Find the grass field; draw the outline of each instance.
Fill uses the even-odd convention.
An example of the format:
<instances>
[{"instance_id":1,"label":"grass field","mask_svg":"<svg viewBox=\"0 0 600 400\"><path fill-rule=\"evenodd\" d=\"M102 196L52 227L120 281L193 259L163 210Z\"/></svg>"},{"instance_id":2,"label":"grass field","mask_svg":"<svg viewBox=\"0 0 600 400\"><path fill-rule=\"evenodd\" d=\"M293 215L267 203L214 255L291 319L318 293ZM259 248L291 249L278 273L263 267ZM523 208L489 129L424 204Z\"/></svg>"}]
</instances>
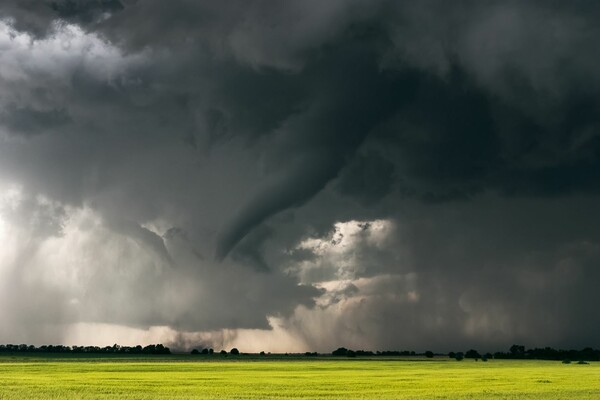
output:
<instances>
[{"instance_id":1,"label":"grass field","mask_svg":"<svg viewBox=\"0 0 600 400\"><path fill-rule=\"evenodd\" d=\"M110 358L44 357L0 356L0 400L25 399L246 399L283 398L352 399L537 399L541 400L568 399L600 399L600 362L587 365L565 364L554 361L502 361L476 362L472 360L457 361L445 359L422 360L400 359L369 360L359 359L260 359L244 357L210 358L183 356Z\"/></svg>"}]
</instances>

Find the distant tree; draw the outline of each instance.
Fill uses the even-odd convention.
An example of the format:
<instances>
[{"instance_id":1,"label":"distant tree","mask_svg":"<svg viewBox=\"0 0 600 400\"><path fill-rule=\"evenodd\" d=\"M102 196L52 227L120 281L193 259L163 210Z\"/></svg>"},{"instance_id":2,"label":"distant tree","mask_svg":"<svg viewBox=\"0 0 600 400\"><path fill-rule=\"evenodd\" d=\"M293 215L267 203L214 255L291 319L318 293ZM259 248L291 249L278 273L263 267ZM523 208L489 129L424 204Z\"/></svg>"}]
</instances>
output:
<instances>
[{"instance_id":1,"label":"distant tree","mask_svg":"<svg viewBox=\"0 0 600 400\"><path fill-rule=\"evenodd\" d=\"M477 359L481 358L481 356L478 352L477 350L471 349L465 353L464 357L467 358L473 359Z\"/></svg>"},{"instance_id":2,"label":"distant tree","mask_svg":"<svg viewBox=\"0 0 600 400\"><path fill-rule=\"evenodd\" d=\"M205 355L209 354L209 349L204 348L203 350L202 348L201 354Z\"/></svg>"},{"instance_id":3,"label":"distant tree","mask_svg":"<svg viewBox=\"0 0 600 400\"><path fill-rule=\"evenodd\" d=\"M355 357L357 356L356 352L352 350L348 350L346 355L348 356L346 357Z\"/></svg>"},{"instance_id":4,"label":"distant tree","mask_svg":"<svg viewBox=\"0 0 600 400\"><path fill-rule=\"evenodd\" d=\"M210 353L208 354L214 354L214 350L215 349L209 348L208 352Z\"/></svg>"},{"instance_id":5,"label":"distant tree","mask_svg":"<svg viewBox=\"0 0 600 400\"><path fill-rule=\"evenodd\" d=\"M335 356L347 356L348 354L348 349L344 348L345 347L340 347L332 352L332 355Z\"/></svg>"},{"instance_id":6,"label":"distant tree","mask_svg":"<svg viewBox=\"0 0 600 400\"><path fill-rule=\"evenodd\" d=\"M224 350L221 350L220 353L221 355L225 355L228 353Z\"/></svg>"},{"instance_id":7,"label":"distant tree","mask_svg":"<svg viewBox=\"0 0 600 400\"><path fill-rule=\"evenodd\" d=\"M259 354L262 356L266 355L265 354L264 350L263 352L262 350Z\"/></svg>"},{"instance_id":8,"label":"distant tree","mask_svg":"<svg viewBox=\"0 0 600 400\"><path fill-rule=\"evenodd\" d=\"M449 358L455 358L456 354L455 352L449 352L448 355Z\"/></svg>"},{"instance_id":9,"label":"distant tree","mask_svg":"<svg viewBox=\"0 0 600 400\"><path fill-rule=\"evenodd\" d=\"M583 360L597 360L597 359L594 348L586 347L579 352L580 354L580 358Z\"/></svg>"},{"instance_id":10,"label":"distant tree","mask_svg":"<svg viewBox=\"0 0 600 400\"><path fill-rule=\"evenodd\" d=\"M525 352L525 347L521 345L519 345L513 344L510 348L509 350L512 356L516 358L521 358L524 356Z\"/></svg>"},{"instance_id":11,"label":"distant tree","mask_svg":"<svg viewBox=\"0 0 600 400\"><path fill-rule=\"evenodd\" d=\"M464 358L464 354L461 352L457 352L454 357L456 361L462 361Z\"/></svg>"},{"instance_id":12,"label":"distant tree","mask_svg":"<svg viewBox=\"0 0 600 400\"><path fill-rule=\"evenodd\" d=\"M434 357L434 353L431 351L427 351L426 350L425 355L428 358L432 358Z\"/></svg>"},{"instance_id":13,"label":"distant tree","mask_svg":"<svg viewBox=\"0 0 600 400\"><path fill-rule=\"evenodd\" d=\"M238 349L237 348L233 348L230 350L230 354L235 355L239 355L240 353Z\"/></svg>"},{"instance_id":14,"label":"distant tree","mask_svg":"<svg viewBox=\"0 0 600 400\"><path fill-rule=\"evenodd\" d=\"M197 349L193 349L191 352L192 355L197 355L201 353L197 350Z\"/></svg>"}]
</instances>

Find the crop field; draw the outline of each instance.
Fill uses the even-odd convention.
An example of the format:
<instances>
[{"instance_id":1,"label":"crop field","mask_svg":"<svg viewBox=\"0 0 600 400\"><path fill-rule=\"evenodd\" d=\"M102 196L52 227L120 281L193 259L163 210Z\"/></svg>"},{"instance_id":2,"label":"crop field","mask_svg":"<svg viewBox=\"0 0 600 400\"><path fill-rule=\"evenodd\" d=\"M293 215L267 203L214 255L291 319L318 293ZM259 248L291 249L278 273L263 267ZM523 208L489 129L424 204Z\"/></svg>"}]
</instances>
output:
<instances>
[{"instance_id":1,"label":"crop field","mask_svg":"<svg viewBox=\"0 0 600 400\"><path fill-rule=\"evenodd\" d=\"M546 361L491 360L487 362L469 360L457 361L446 359L365 359L287 358L218 357L208 358L187 356L102 358L1 356L0 361L0 400L27 399L255 399L274 398L281 399L304 398L329 399L535 399L543 400L566 399L600 399L600 362L583 365Z\"/></svg>"}]
</instances>

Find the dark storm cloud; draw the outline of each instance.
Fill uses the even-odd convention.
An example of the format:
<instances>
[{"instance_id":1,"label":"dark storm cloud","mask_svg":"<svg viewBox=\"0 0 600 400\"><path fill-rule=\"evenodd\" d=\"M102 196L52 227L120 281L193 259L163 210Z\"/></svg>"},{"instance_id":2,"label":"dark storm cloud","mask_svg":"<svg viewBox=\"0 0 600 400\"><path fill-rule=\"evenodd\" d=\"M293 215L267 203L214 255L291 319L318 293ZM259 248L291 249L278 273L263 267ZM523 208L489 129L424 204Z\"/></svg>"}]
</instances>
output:
<instances>
[{"instance_id":1,"label":"dark storm cloud","mask_svg":"<svg viewBox=\"0 0 600 400\"><path fill-rule=\"evenodd\" d=\"M488 3L467 9L466 3L453 7L435 2L386 4L380 1L367 13L360 14L364 6L360 2L330 6L337 14L326 15L333 26L319 37L306 33L310 28L323 29L319 13L299 6L271 7L262 2L217 7L210 2L182 2L176 6L162 2L128 3L90 1L66 2L28 8L44 15L49 20L87 15L94 10L114 13L101 24L82 17L80 23L133 50L149 46L177 46L172 52L191 50L199 57L217 58L208 69L198 57L181 61L180 69L195 64L214 81L208 101L212 105L200 114L213 138L241 134L263 135L276 131L292 115L301 127L286 126L286 131L297 129L321 133L296 134L304 139L297 149L323 147L331 166L323 169L323 178L304 176L315 184L305 192L295 184L293 197L300 203L332 179L350 154L343 148L354 149L376 124L387 124L388 134L400 149L389 157L402 160L408 178L431 183L433 189L405 188L433 199L465 195L491 185L502 191L552 193L574 190L595 190L595 158L598 102L593 90L581 80L587 74L593 88L598 82L591 54L595 29L588 16L581 13L583 2L555 9L544 3ZM243 237L243 228L293 204L294 200L283 201L269 206L262 199L254 200L266 209L241 215L238 229ZM383 72L411 70L415 67L431 67L415 71L410 82L381 90L376 80L384 81ZM188 114L199 94L191 85L185 89L175 86L171 102ZM281 26L296 8L307 13L306 25ZM390 93L411 102L409 108L389 101ZM250 38L243 48L235 47L239 36ZM443 193L434 193L440 181L449 182ZM325 144L313 143L312 135L322 136ZM195 143L194 128L188 128L189 141ZM385 121L394 110L397 117L391 122ZM341 123L348 124L359 133L351 133ZM287 190L272 182L273 190ZM531 52L540 52L538 59L532 59ZM369 110L384 110L370 117ZM285 144L276 152L286 154ZM423 39L425 47L414 49ZM276 41L288 42L285 49ZM327 141L337 148L327 148ZM265 42L273 45L264 50ZM338 156L342 161L329 161ZM290 181L298 179L291 173ZM136 29L130 28L137 19Z\"/></svg>"},{"instance_id":2,"label":"dark storm cloud","mask_svg":"<svg viewBox=\"0 0 600 400\"><path fill-rule=\"evenodd\" d=\"M89 261L73 287L43 291L56 303L69 303L55 308L65 321L105 322L143 326L162 324L189 331L228 328L266 328L266 315L281 317L288 328L305 336L305 342L320 349L335 345L335 337L349 338L357 346L443 345L464 343L503 344L514 339L560 343L593 341L598 326L565 328L579 309L588 313L594 302L589 285L597 259L598 233L590 214L600 186L600 77L596 50L598 6L589 2L390 2L386 1L268 2L64 0L56 1L3 1L0 10L3 26L0 80L0 183L19 185L29 207L5 214L18 226L46 221L44 207L56 203L53 229L25 229L23 235L39 232L29 251L44 255L62 243L85 243L75 253ZM22 270L38 271L42 263L37 255ZM104 255L103 248L132 263L127 271L117 256ZM36 288L43 283L23 280L25 288ZM345 234L353 251L340 249ZM340 281L337 286L319 286L325 281ZM13 261L10 274L20 274ZM80 290L95 281L89 292Z\"/></svg>"},{"instance_id":3,"label":"dark storm cloud","mask_svg":"<svg viewBox=\"0 0 600 400\"><path fill-rule=\"evenodd\" d=\"M97 14L117 12L123 9L123 4L118 0L63 0L49 2L49 6L56 14L60 18L66 20L74 20L83 23L88 23L94 21L99 15Z\"/></svg>"},{"instance_id":4,"label":"dark storm cloud","mask_svg":"<svg viewBox=\"0 0 600 400\"><path fill-rule=\"evenodd\" d=\"M64 110L55 110L41 111L27 108L19 109L15 107L7 106L2 117L2 120L8 132L27 135L41 133L61 126L68 122L69 118Z\"/></svg>"},{"instance_id":5,"label":"dark storm cloud","mask_svg":"<svg viewBox=\"0 0 600 400\"><path fill-rule=\"evenodd\" d=\"M92 24L96 24L110 15L123 9L123 4L127 4L130 1L108 0L26 0L22 1L7 1L0 5L0 11L4 18L11 18L16 29L29 32L38 38L42 38L46 35L52 32L54 28L53 24L59 20L69 22L79 23L87 25Z\"/></svg>"},{"instance_id":6,"label":"dark storm cloud","mask_svg":"<svg viewBox=\"0 0 600 400\"><path fill-rule=\"evenodd\" d=\"M337 183L337 188L342 194L354 197L360 202L366 205L370 205L384 197L391 192L394 180L394 164L385 158L379 152L371 152L370 154L364 155L358 154L344 169Z\"/></svg>"}]
</instances>

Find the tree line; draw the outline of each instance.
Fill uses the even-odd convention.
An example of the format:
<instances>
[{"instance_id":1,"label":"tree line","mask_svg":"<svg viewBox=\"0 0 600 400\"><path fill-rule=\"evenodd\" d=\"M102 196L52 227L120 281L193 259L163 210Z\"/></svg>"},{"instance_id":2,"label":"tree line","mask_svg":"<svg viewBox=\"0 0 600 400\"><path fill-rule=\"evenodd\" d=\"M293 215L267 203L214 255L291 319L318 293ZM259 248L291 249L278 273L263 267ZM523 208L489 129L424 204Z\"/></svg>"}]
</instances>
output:
<instances>
[{"instance_id":1,"label":"tree line","mask_svg":"<svg viewBox=\"0 0 600 400\"><path fill-rule=\"evenodd\" d=\"M494 358L503 359L530 359L553 360L563 360L568 359L573 360L600 361L600 350L587 347L581 350L571 350L555 349L550 347L527 349L527 351L523 345L512 345L507 353L497 352L499 353L494 353Z\"/></svg>"},{"instance_id":2,"label":"tree line","mask_svg":"<svg viewBox=\"0 0 600 400\"><path fill-rule=\"evenodd\" d=\"M423 354L417 353L414 351L409 351L405 350L401 351L388 350L384 351L377 351L375 352L367 350L352 350L342 347L340 347L332 352L332 356L347 356L351 357L358 356L408 356L425 355Z\"/></svg>"},{"instance_id":3,"label":"tree line","mask_svg":"<svg viewBox=\"0 0 600 400\"><path fill-rule=\"evenodd\" d=\"M95 346L75 346L53 345L44 345L37 347L33 345L21 344L18 345L10 344L0 345L0 353L41 353L88 354L171 354L170 349L162 344L153 344L142 347L141 345L133 346L122 346L115 344L112 346L101 347Z\"/></svg>"},{"instance_id":4,"label":"tree line","mask_svg":"<svg viewBox=\"0 0 600 400\"><path fill-rule=\"evenodd\" d=\"M199 354L206 355L210 355L214 354L214 349L210 348L205 348L203 349L193 349L191 352L192 355L201 355ZM236 348L232 348L229 353L229 354L234 355L239 355L240 353L238 349ZM218 354L224 355L228 354L226 350L221 350ZM264 352L260 353L264 355Z\"/></svg>"},{"instance_id":5,"label":"tree line","mask_svg":"<svg viewBox=\"0 0 600 400\"><path fill-rule=\"evenodd\" d=\"M430 358L437 356L446 356L460 361L464 359L472 359L486 361L490 359L522 359L600 361L600 350L587 347L581 350L572 350L555 349L550 347L526 349L525 346L514 344L505 352L486 353L482 354L473 348L463 352L450 352L446 354L436 354L431 351L419 353L414 351L402 350L371 351L367 350L353 350L342 347L338 348L330 354L334 356L352 357L373 356L423 356ZM21 344L0 345L0 353L53 353L76 354L171 354L170 349L162 344L153 344L142 347L141 345L133 346L121 346L117 344L103 347L91 346L44 345L37 347L33 345ZM216 352L211 348L193 349L190 354L197 355L212 355ZM228 352L222 349L218 354L224 355L226 354L237 355L241 354L237 348L233 348ZM317 352L306 352L304 356L319 356ZM259 355L265 355L264 351Z\"/></svg>"},{"instance_id":6,"label":"tree line","mask_svg":"<svg viewBox=\"0 0 600 400\"><path fill-rule=\"evenodd\" d=\"M593 361L600 361L600 350L587 347L581 350L572 350L555 349L550 347L527 349L524 346L515 344L510 347L508 352L500 352L479 354L481 353L474 349L470 349L464 352L450 352L446 355L458 361L465 359L472 359L486 361L490 359L525 359L548 360L570 360ZM427 351L423 353L418 353L414 351L378 351L352 350L341 347L330 353L334 356L344 356L348 357L367 356L424 356L428 358L432 358L436 355L431 351ZM436 356L442 356L441 353Z\"/></svg>"}]
</instances>

